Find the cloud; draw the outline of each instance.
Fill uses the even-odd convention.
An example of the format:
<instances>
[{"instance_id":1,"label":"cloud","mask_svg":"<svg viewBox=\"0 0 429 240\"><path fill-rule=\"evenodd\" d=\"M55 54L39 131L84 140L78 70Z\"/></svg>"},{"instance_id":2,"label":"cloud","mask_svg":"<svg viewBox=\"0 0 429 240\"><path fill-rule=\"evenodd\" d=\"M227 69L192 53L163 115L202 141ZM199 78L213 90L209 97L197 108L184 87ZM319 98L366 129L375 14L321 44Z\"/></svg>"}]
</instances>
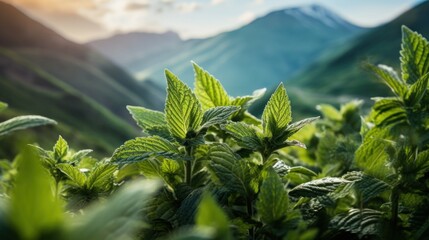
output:
<instances>
[{"instance_id":1,"label":"cloud","mask_svg":"<svg viewBox=\"0 0 429 240\"><path fill-rule=\"evenodd\" d=\"M263 4L264 2L264 0L254 0L254 3L257 4Z\"/></svg>"},{"instance_id":2,"label":"cloud","mask_svg":"<svg viewBox=\"0 0 429 240\"><path fill-rule=\"evenodd\" d=\"M254 20L256 16L254 12L248 11L245 12L238 17L238 21L241 23L245 24L249 23Z\"/></svg>"},{"instance_id":3,"label":"cloud","mask_svg":"<svg viewBox=\"0 0 429 240\"><path fill-rule=\"evenodd\" d=\"M150 4L148 3L141 3L131 2L133 3L128 3L125 8L126 11L132 11L141 10L145 10L149 8L150 8Z\"/></svg>"},{"instance_id":4,"label":"cloud","mask_svg":"<svg viewBox=\"0 0 429 240\"><path fill-rule=\"evenodd\" d=\"M201 5L199 3L195 2L185 2L177 5L178 9L182 12L184 13L188 13L193 12L201 8Z\"/></svg>"},{"instance_id":5,"label":"cloud","mask_svg":"<svg viewBox=\"0 0 429 240\"><path fill-rule=\"evenodd\" d=\"M28 8L34 10L39 10L49 12L57 12L74 13L83 8L92 8L96 7L95 1L91 0L75 0L71 1L53 0L7 0L5 1L19 6Z\"/></svg>"},{"instance_id":6,"label":"cloud","mask_svg":"<svg viewBox=\"0 0 429 240\"><path fill-rule=\"evenodd\" d=\"M213 5L219 5L225 2L225 0L212 0L211 3Z\"/></svg>"}]
</instances>

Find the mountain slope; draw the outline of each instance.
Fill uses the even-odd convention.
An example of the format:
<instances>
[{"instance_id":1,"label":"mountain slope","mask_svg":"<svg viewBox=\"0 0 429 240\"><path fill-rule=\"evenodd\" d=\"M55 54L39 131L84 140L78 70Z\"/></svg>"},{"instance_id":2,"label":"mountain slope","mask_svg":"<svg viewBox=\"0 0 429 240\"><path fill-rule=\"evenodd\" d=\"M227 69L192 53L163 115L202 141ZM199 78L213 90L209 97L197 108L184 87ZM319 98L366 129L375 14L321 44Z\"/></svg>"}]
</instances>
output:
<instances>
[{"instance_id":1,"label":"mountain slope","mask_svg":"<svg viewBox=\"0 0 429 240\"><path fill-rule=\"evenodd\" d=\"M94 51L85 46L71 42L23 14L13 6L0 2L0 100L8 103L12 109L19 113L38 114L53 118L62 124L60 128L74 129L75 133L70 132L70 137L77 133L87 143L89 147L94 146L108 152L128 138L137 134L136 130L129 124L132 120L124 106L129 105L140 105L158 109L162 108L163 91L152 84L142 84L136 81L123 70Z\"/></svg>"},{"instance_id":2,"label":"mountain slope","mask_svg":"<svg viewBox=\"0 0 429 240\"><path fill-rule=\"evenodd\" d=\"M153 33L137 32L118 34L108 38L92 41L87 44L88 45L102 53L116 63L125 66L142 57L159 51L174 47L178 44L182 43L182 41L176 32L169 31L164 33Z\"/></svg>"},{"instance_id":3,"label":"mountain slope","mask_svg":"<svg viewBox=\"0 0 429 240\"><path fill-rule=\"evenodd\" d=\"M391 95L391 91L383 84L377 80L373 74L366 70L365 64L382 64L389 65L395 68L399 71L399 53L401 41L401 26L405 25L427 37L429 36L429 14L429 2L425 1L404 13L390 22L371 30L366 33L356 37L350 43L339 48L324 57L302 71L294 77L284 82L290 93L300 88L301 96L291 96L291 100L300 111L300 115L307 116L317 114L315 107L317 104L324 103L339 104L357 98L366 100L366 105L372 104L370 97ZM269 99L261 99L259 106L255 106L251 111L257 115L262 113L264 103ZM305 104L300 103L305 99ZM332 100L332 96L337 97Z\"/></svg>"},{"instance_id":4,"label":"mountain slope","mask_svg":"<svg viewBox=\"0 0 429 240\"><path fill-rule=\"evenodd\" d=\"M228 91L233 95L250 94L254 89L273 86L285 79L292 76L319 57L324 51L335 44L343 41L361 32L362 29L349 23L323 7L316 5L305 6L305 7L288 9L274 12L262 17L239 29L221 34L212 38L187 41L171 50L156 53L145 57L128 65L128 69L136 73L140 79L148 78L157 80L161 84L165 84L163 80L163 69L167 67L178 74L180 78L189 84L193 85L193 73L189 61L193 60L220 79Z\"/></svg>"},{"instance_id":5,"label":"mountain slope","mask_svg":"<svg viewBox=\"0 0 429 240\"><path fill-rule=\"evenodd\" d=\"M392 21L374 29L358 37L351 43L349 47L342 50L311 66L300 74L293 78L287 81L288 85L309 89L328 94L341 95L350 95L358 97L369 97L389 94L391 91L382 84L377 82L374 77L365 70L363 66L365 63L389 65L399 70L399 53L401 41L401 26L405 25L425 36L429 36L429 13L429 2L426 1L411 9Z\"/></svg>"}]
</instances>

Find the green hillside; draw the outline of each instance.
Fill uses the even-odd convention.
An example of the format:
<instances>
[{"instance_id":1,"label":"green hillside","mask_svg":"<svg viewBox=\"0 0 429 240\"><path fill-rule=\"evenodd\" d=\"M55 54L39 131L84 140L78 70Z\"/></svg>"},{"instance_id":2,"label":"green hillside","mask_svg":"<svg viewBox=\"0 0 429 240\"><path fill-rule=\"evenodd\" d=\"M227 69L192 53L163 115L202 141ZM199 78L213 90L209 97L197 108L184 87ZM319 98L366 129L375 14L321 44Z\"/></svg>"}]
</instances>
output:
<instances>
[{"instance_id":1,"label":"green hillside","mask_svg":"<svg viewBox=\"0 0 429 240\"><path fill-rule=\"evenodd\" d=\"M309 5L301 7L292 8L276 11L257 19L245 26L233 31L222 33L211 38L185 41L182 45L146 56L129 65L128 69L136 73L139 78L143 79L148 78L156 80L160 84L165 85L163 77L163 69L167 68L178 74L180 78L188 84L192 86L194 74L188 63L193 60L217 77L232 96L251 94L253 90L266 87L273 87L286 78L294 75L301 69L307 66L328 49L363 31L363 29L348 22L329 10L317 5Z\"/></svg>"},{"instance_id":2,"label":"green hillside","mask_svg":"<svg viewBox=\"0 0 429 240\"><path fill-rule=\"evenodd\" d=\"M89 48L69 41L37 22L29 18L15 8L10 5L0 2L0 100L8 103L11 109L9 115L24 114L37 114L49 117L58 121L57 134L62 134L71 139L75 139L78 144L97 149L101 152L109 152L127 139L138 134L137 130L129 123L133 122L124 106L129 105L139 105L157 109L163 109L163 101L164 91L152 84L142 84L138 82L122 69ZM39 142L46 142L49 137L42 134L33 134L35 139Z\"/></svg>"},{"instance_id":3,"label":"green hillside","mask_svg":"<svg viewBox=\"0 0 429 240\"><path fill-rule=\"evenodd\" d=\"M423 35L429 35L429 2L425 1L401 15L392 21L369 31L355 38L351 41L325 55L322 59L313 64L294 77L285 81L287 87L290 93L294 89L301 89L302 95L294 97L292 92L291 101L298 105L302 115L315 114L316 110L314 106L327 100L331 99L337 104L354 98L365 99L366 104L371 104L370 97L388 95L392 92L380 82L370 73L366 70L365 65L369 63L374 64L384 64L399 69L399 54L401 39L401 26L405 25ZM252 110L256 115L262 112L261 107L257 107ZM306 99L305 104L301 104L300 99ZM264 101L261 101L260 105L264 105Z\"/></svg>"}]
</instances>

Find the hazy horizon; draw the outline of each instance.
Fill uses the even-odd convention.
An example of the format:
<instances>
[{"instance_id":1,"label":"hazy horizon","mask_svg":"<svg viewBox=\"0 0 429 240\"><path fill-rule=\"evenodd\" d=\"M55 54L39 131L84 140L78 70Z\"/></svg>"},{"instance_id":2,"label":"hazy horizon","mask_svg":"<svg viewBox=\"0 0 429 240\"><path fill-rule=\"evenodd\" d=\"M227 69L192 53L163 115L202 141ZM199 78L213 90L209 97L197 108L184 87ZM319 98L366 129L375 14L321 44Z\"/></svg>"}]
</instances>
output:
<instances>
[{"instance_id":1,"label":"hazy horizon","mask_svg":"<svg viewBox=\"0 0 429 240\"><path fill-rule=\"evenodd\" d=\"M18 7L34 19L41 22L70 40L82 43L111 36L118 33L137 32L151 32L160 33L168 31L175 31L183 39L204 38L235 29L247 24L257 18L276 10L312 4L319 4L331 10L353 24L364 27L374 27L389 21L423 0L381 0L376 2L370 0L347 2L339 0L293 0L287 1L265 0L254 0L250 1L240 0L212 0L194 1L172 0L78 0L67 2L59 0L4 0Z\"/></svg>"}]
</instances>

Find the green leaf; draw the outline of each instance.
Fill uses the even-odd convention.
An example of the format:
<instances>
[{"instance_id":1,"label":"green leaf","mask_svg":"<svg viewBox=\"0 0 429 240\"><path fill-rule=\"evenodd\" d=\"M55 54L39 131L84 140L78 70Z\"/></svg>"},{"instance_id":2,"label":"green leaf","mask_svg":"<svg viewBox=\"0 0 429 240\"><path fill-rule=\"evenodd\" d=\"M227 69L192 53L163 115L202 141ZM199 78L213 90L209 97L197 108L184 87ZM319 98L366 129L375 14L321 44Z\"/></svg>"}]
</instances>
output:
<instances>
[{"instance_id":1,"label":"green leaf","mask_svg":"<svg viewBox=\"0 0 429 240\"><path fill-rule=\"evenodd\" d=\"M382 193L392 188L391 187L391 186L385 182L381 180L374 177L368 175L362 172L350 172L343 176L343 178L347 180L354 181L354 186L359 193L362 198L363 203L366 203L373 198L377 197Z\"/></svg>"},{"instance_id":2,"label":"green leaf","mask_svg":"<svg viewBox=\"0 0 429 240\"><path fill-rule=\"evenodd\" d=\"M54 156L55 160L59 160L66 156L68 151L68 144L65 139L62 138L62 136L59 136L59 138L53 148Z\"/></svg>"},{"instance_id":3,"label":"green leaf","mask_svg":"<svg viewBox=\"0 0 429 240\"><path fill-rule=\"evenodd\" d=\"M413 84L411 86L408 90L405 96L405 104L406 102L408 106L413 106L421 101L427 91L428 84L429 80L429 74L426 74L420 78Z\"/></svg>"},{"instance_id":4,"label":"green leaf","mask_svg":"<svg viewBox=\"0 0 429 240\"><path fill-rule=\"evenodd\" d=\"M103 163L98 165L90 172L90 173L88 177L87 184L88 189L98 188L102 189L107 185L111 184L111 180L113 177L113 173L117 170L117 166L113 165L109 163Z\"/></svg>"},{"instance_id":5,"label":"green leaf","mask_svg":"<svg viewBox=\"0 0 429 240\"><path fill-rule=\"evenodd\" d=\"M167 140L157 136L152 136L150 137L141 137L130 140L126 142L115 151L112 157L112 162L114 162L122 164L142 161L153 155L158 156L162 156L178 158L182 158L179 151L177 146Z\"/></svg>"},{"instance_id":6,"label":"green leaf","mask_svg":"<svg viewBox=\"0 0 429 240\"><path fill-rule=\"evenodd\" d=\"M287 126L292 120L290 103L285 89L282 83L281 83L276 90L272 95L265 108L262 115L262 124L265 135L269 137L275 138L285 130Z\"/></svg>"},{"instance_id":7,"label":"green leaf","mask_svg":"<svg viewBox=\"0 0 429 240\"><path fill-rule=\"evenodd\" d=\"M377 211L372 209L351 209L348 213L335 216L330 222L330 228L341 230L353 233L358 235L360 239L366 236L376 235L379 234L380 229L381 225L380 226L382 216L382 212Z\"/></svg>"},{"instance_id":8,"label":"green leaf","mask_svg":"<svg viewBox=\"0 0 429 240\"><path fill-rule=\"evenodd\" d=\"M211 160L210 167L213 173L219 181L221 183L231 192L237 192L243 194L247 197L248 189L248 185L246 180L249 173L242 164L239 164L239 156L235 154L231 148L227 145L223 144L212 144L209 149L208 156L209 160Z\"/></svg>"},{"instance_id":9,"label":"green leaf","mask_svg":"<svg viewBox=\"0 0 429 240\"><path fill-rule=\"evenodd\" d=\"M170 71L166 70L167 86L167 95L165 111L166 113L166 118L171 134L181 142L187 139L188 132L196 132L198 129L202 121L203 114L200 103L190 89L173 74Z\"/></svg>"},{"instance_id":10,"label":"green leaf","mask_svg":"<svg viewBox=\"0 0 429 240\"><path fill-rule=\"evenodd\" d=\"M235 140L240 147L247 149L260 149L262 145L261 140L260 140L254 127L241 122L232 122L228 124L223 126L223 127L228 134Z\"/></svg>"},{"instance_id":11,"label":"green leaf","mask_svg":"<svg viewBox=\"0 0 429 240\"><path fill-rule=\"evenodd\" d=\"M8 107L8 104L5 103L0 101L0 113L2 111Z\"/></svg>"},{"instance_id":12,"label":"green leaf","mask_svg":"<svg viewBox=\"0 0 429 240\"><path fill-rule=\"evenodd\" d=\"M231 232L229 228L229 223L227 215L223 211L209 194L204 194L200 204L198 210L196 217L196 222L197 226L201 227L205 227L212 228L216 233L215 239L233 239Z\"/></svg>"},{"instance_id":13,"label":"green leaf","mask_svg":"<svg viewBox=\"0 0 429 240\"><path fill-rule=\"evenodd\" d=\"M73 184L79 187L84 187L87 178L85 174L80 171L79 168L73 166L67 163L57 164L57 168L62 172L71 180Z\"/></svg>"},{"instance_id":14,"label":"green leaf","mask_svg":"<svg viewBox=\"0 0 429 240\"><path fill-rule=\"evenodd\" d=\"M403 80L399 78L398 74L391 67L384 65L376 65L378 66L369 65L369 68L382 80L387 84L396 95L401 97L404 96L407 90L407 85Z\"/></svg>"},{"instance_id":15,"label":"green leaf","mask_svg":"<svg viewBox=\"0 0 429 240\"><path fill-rule=\"evenodd\" d=\"M146 205L148 201L160 187L160 182L152 180L144 180L142 181L136 181L130 184L124 186L104 203L94 205L85 210L85 214L74 218L70 229L67 235L71 240L88 239L104 239L108 240L121 239L134 239L137 232L141 227L141 209Z\"/></svg>"},{"instance_id":16,"label":"green leaf","mask_svg":"<svg viewBox=\"0 0 429 240\"><path fill-rule=\"evenodd\" d=\"M322 113L323 117L323 118L328 119L334 121L341 121L342 119L342 114L336 108L331 105L327 104L321 104L316 106L316 109Z\"/></svg>"},{"instance_id":17,"label":"green leaf","mask_svg":"<svg viewBox=\"0 0 429 240\"><path fill-rule=\"evenodd\" d=\"M283 141L294 134L300 130L304 127L313 122L319 119L319 117L314 117L310 118L307 118L291 124L287 126L286 130L285 131L286 134L282 135L282 137Z\"/></svg>"},{"instance_id":18,"label":"green leaf","mask_svg":"<svg viewBox=\"0 0 429 240\"><path fill-rule=\"evenodd\" d=\"M279 221L283 221L286 216L288 208L288 197L284 186L280 178L275 171L269 171L267 178L263 182L260 191L258 195L258 199L256 205L257 213L260 215L263 222L269 224L273 224Z\"/></svg>"},{"instance_id":19,"label":"green leaf","mask_svg":"<svg viewBox=\"0 0 429 240\"><path fill-rule=\"evenodd\" d=\"M215 107L222 106L226 106L230 105L230 101L229 97L227 93L219 81L195 63L193 63L195 75L195 93L199 100L204 110Z\"/></svg>"},{"instance_id":20,"label":"green leaf","mask_svg":"<svg viewBox=\"0 0 429 240\"><path fill-rule=\"evenodd\" d=\"M355 156L356 165L365 171L364 172L379 179L386 179L392 172L392 170L388 164L389 162L389 157L385 150L391 145L385 140L386 136L389 136L389 131L386 129L373 128L367 133L363 143L361 145L356 151Z\"/></svg>"},{"instance_id":21,"label":"green leaf","mask_svg":"<svg viewBox=\"0 0 429 240\"><path fill-rule=\"evenodd\" d=\"M166 122L164 113L157 111L151 110L143 107L133 106L127 106L127 108L131 115L138 125L140 127L144 130L157 126L163 125L167 125L167 122Z\"/></svg>"},{"instance_id":22,"label":"green leaf","mask_svg":"<svg viewBox=\"0 0 429 240\"><path fill-rule=\"evenodd\" d=\"M20 235L20 239L41 239L43 235L52 232L58 231L63 221L63 211L60 199L54 196L54 192L51 186L54 186L53 180L43 168L40 163L41 161L30 150L24 150L22 154L18 156L18 173L15 180L11 195L10 204L9 218L17 231Z\"/></svg>"},{"instance_id":23,"label":"green leaf","mask_svg":"<svg viewBox=\"0 0 429 240\"><path fill-rule=\"evenodd\" d=\"M216 107L208 109L206 112L204 112L201 129L202 128L207 128L214 125L218 124L222 124L226 122L230 116L239 110L239 108L235 106L219 106L221 107Z\"/></svg>"},{"instance_id":24,"label":"green leaf","mask_svg":"<svg viewBox=\"0 0 429 240\"><path fill-rule=\"evenodd\" d=\"M30 115L26 116L23 116L15 117L4 122L0 123L0 136L19 130L40 126L47 125L51 125L58 124L54 120L40 116L34 115Z\"/></svg>"},{"instance_id":25,"label":"green leaf","mask_svg":"<svg viewBox=\"0 0 429 240\"><path fill-rule=\"evenodd\" d=\"M378 98L373 100L376 101L373 107L373 111L370 115L374 122L378 126L386 126L393 127L400 124L407 124L408 120L406 111L404 106L402 102L395 98Z\"/></svg>"},{"instance_id":26,"label":"green leaf","mask_svg":"<svg viewBox=\"0 0 429 240\"><path fill-rule=\"evenodd\" d=\"M83 149L85 150L81 150L73 154L73 155L70 160L70 162L78 163L76 162L78 162L92 152L94 151L90 149Z\"/></svg>"},{"instance_id":27,"label":"green leaf","mask_svg":"<svg viewBox=\"0 0 429 240\"><path fill-rule=\"evenodd\" d=\"M289 193L290 196L297 197L308 197L312 198L314 197L323 196L334 191L343 184L349 183L352 182L341 178L331 177L326 177L324 178L315 180L301 184L292 189Z\"/></svg>"},{"instance_id":28,"label":"green leaf","mask_svg":"<svg viewBox=\"0 0 429 240\"><path fill-rule=\"evenodd\" d=\"M419 80L422 77L429 72L429 44L427 40L419 34L411 30L405 26L402 26L402 48L400 52L401 57L401 61L402 77L408 84L413 84Z\"/></svg>"}]
</instances>

